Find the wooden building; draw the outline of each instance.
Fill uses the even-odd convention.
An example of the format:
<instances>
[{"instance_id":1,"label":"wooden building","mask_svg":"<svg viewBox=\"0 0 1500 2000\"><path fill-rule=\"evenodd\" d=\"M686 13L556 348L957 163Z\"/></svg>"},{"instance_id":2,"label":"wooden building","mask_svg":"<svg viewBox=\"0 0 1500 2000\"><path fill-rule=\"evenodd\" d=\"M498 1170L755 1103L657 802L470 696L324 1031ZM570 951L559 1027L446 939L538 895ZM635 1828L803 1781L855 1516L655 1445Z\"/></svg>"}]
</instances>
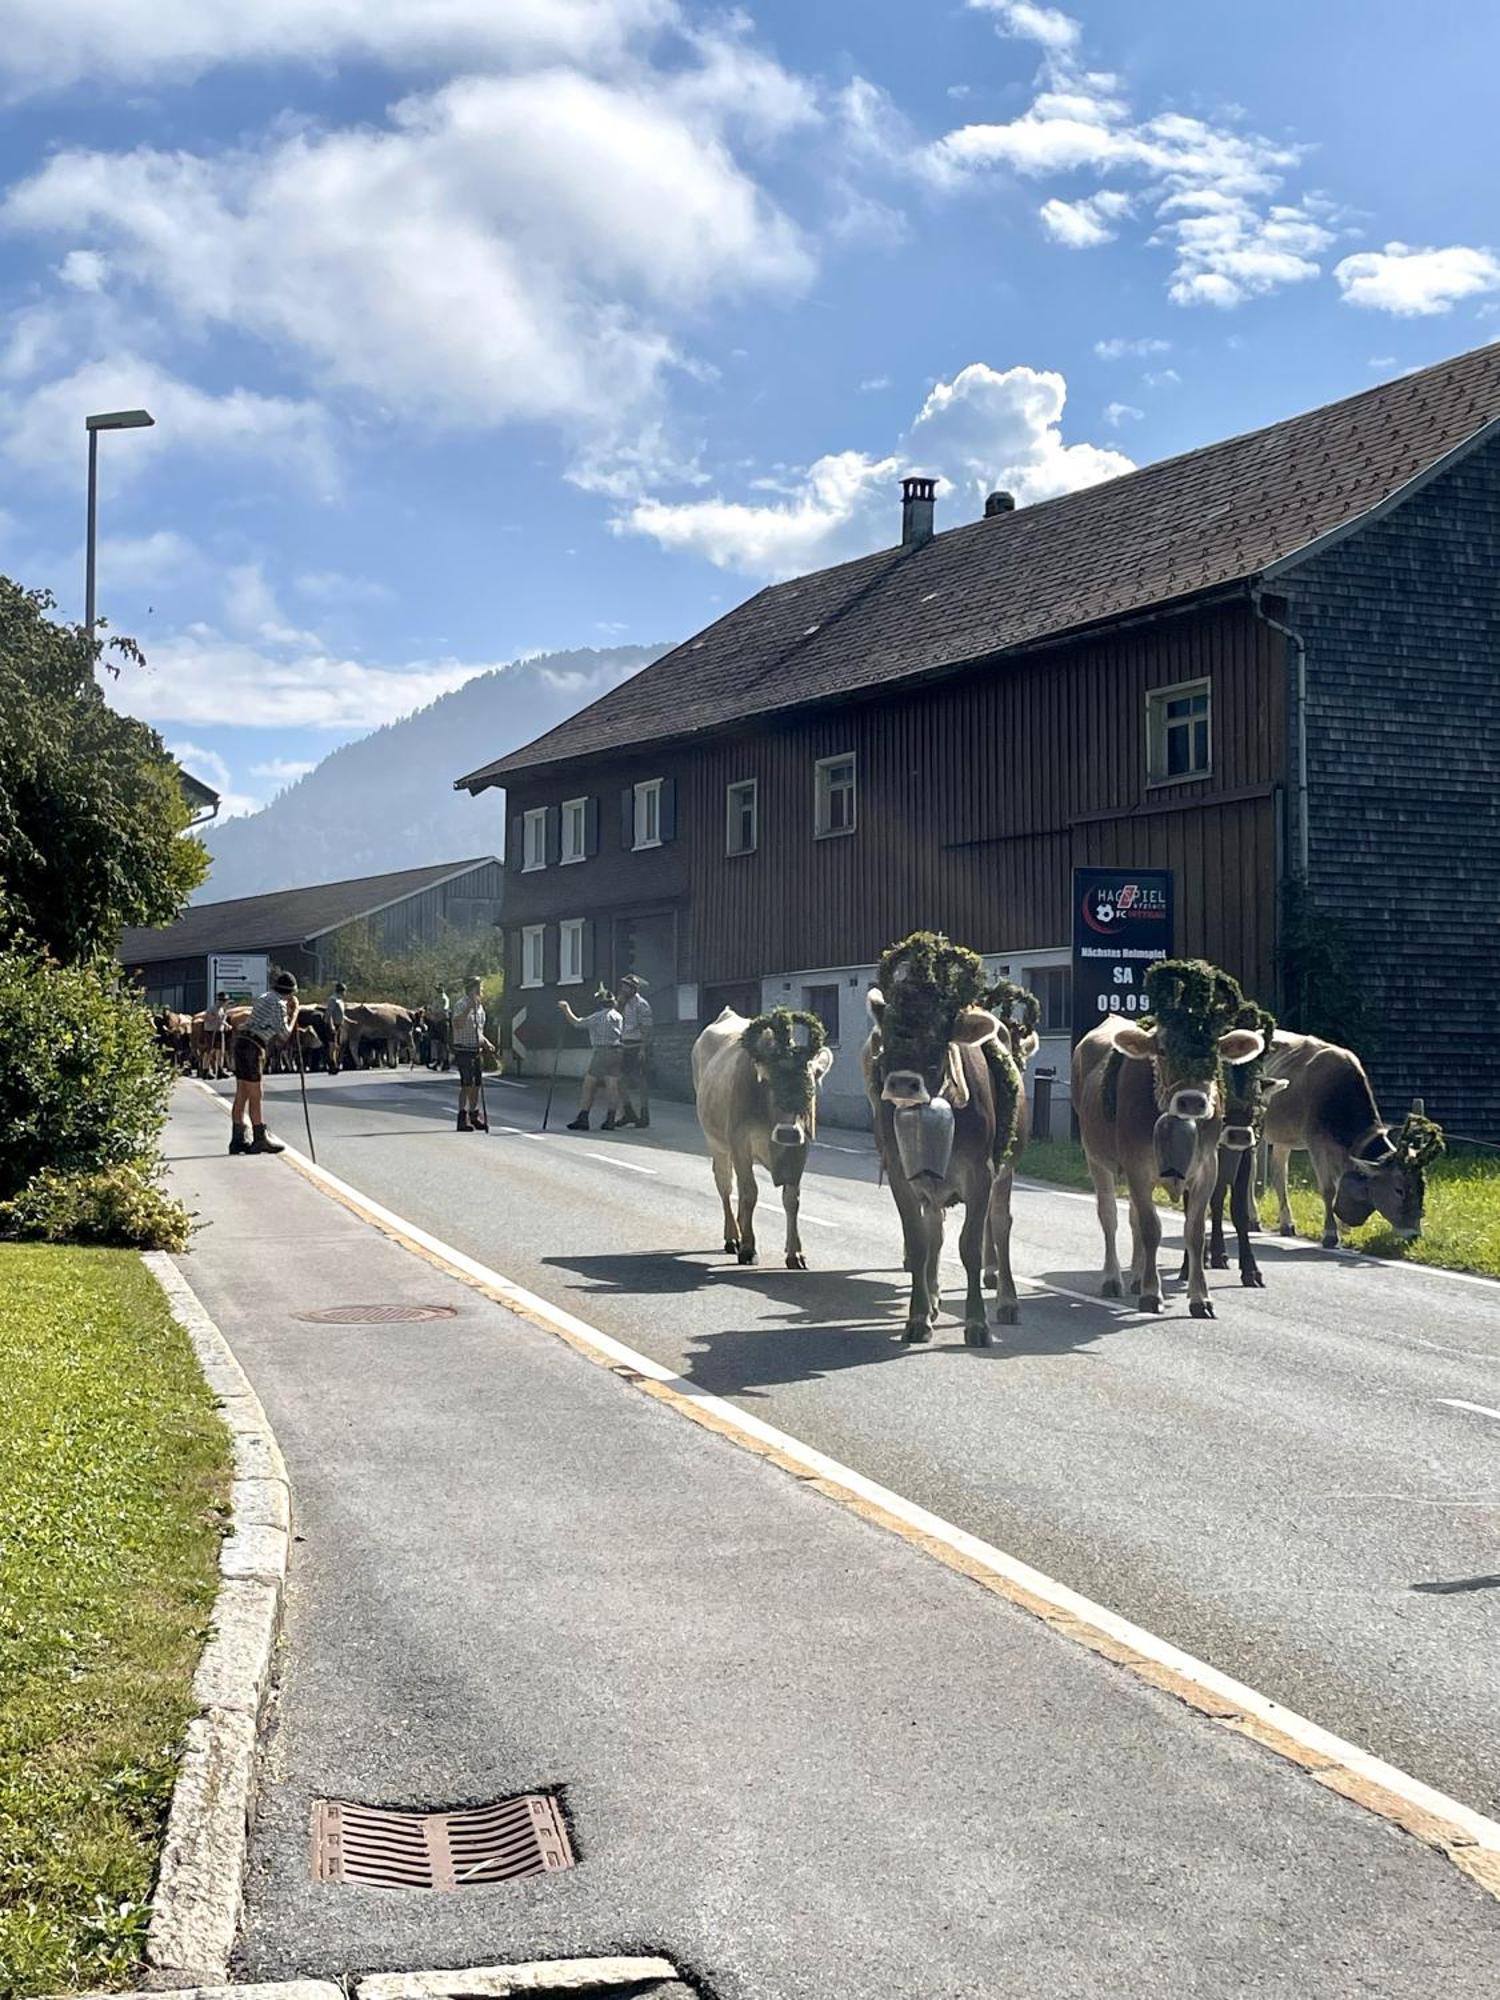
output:
<instances>
[{"instance_id":1,"label":"wooden building","mask_svg":"<svg viewBox=\"0 0 1500 2000\"><path fill-rule=\"evenodd\" d=\"M1494 345L1280 423L1030 508L993 495L983 518L934 535L932 481L906 481L899 546L764 590L548 735L457 782L472 791L507 788L507 931L512 994L536 1022L553 1020L557 994L634 969L650 978L659 1017L694 1026L729 1000L745 1011L784 1001L822 1013L840 1044L832 1106L857 1113L864 988L883 945L922 925L944 929L1035 986L1048 1010L1042 1059L1067 1064L1070 870L1079 864L1166 866L1175 871L1178 951L1221 962L1253 993L1290 1014L1307 992L1282 930L1287 888L1298 892L1301 934L1338 939L1372 1014L1367 1056L1394 1109L1416 1092L1455 1129L1500 1138L1500 1070L1494 1034L1500 951L1491 905L1500 848L1500 349Z\"/></svg>"},{"instance_id":2,"label":"wooden building","mask_svg":"<svg viewBox=\"0 0 1500 2000\"><path fill-rule=\"evenodd\" d=\"M118 956L128 972L140 971L149 1006L193 1013L208 1004L211 960L231 957L294 972L305 987L315 989L339 977L341 952L356 935L387 955L434 941L448 927L467 932L499 923L505 876L501 862L491 855L472 859L192 906L174 924L157 929L129 929L123 935Z\"/></svg>"}]
</instances>

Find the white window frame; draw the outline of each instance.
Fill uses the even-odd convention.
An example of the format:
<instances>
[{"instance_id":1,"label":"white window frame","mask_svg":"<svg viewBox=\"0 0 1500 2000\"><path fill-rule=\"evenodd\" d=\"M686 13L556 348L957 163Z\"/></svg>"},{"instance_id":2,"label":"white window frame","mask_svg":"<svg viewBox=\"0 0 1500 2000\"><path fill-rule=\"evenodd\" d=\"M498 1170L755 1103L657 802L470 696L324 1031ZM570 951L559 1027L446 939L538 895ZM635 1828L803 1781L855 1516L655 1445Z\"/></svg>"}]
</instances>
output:
<instances>
[{"instance_id":1,"label":"white window frame","mask_svg":"<svg viewBox=\"0 0 1500 2000\"><path fill-rule=\"evenodd\" d=\"M858 825L858 777L857 754L852 751L818 759L815 765L815 838L820 839L845 837L854 833ZM831 784L829 775L833 767L849 764L851 774L849 789L851 816L849 825L836 827L831 824L831 803L834 789Z\"/></svg>"},{"instance_id":2,"label":"white window frame","mask_svg":"<svg viewBox=\"0 0 1500 2000\"><path fill-rule=\"evenodd\" d=\"M1207 676L1199 676L1187 681L1146 690L1146 709L1147 784L1152 787L1201 782L1212 776L1214 751L1212 679ZM1168 704L1172 701L1201 693L1206 699L1206 722L1207 759L1203 767L1180 773L1167 772Z\"/></svg>"},{"instance_id":3,"label":"white window frame","mask_svg":"<svg viewBox=\"0 0 1500 2000\"><path fill-rule=\"evenodd\" d=\"M758 779L750 778L731 782L726 789L726 855L733 857L752 854L758 850L759 821L758 798ZM749 793L751 826L751 837L749 843L741 847L734 844L737 827L736 794Z\"/></svg>"},{"instance_id":4,"label":"white window frame","mask_svg":"<svg viewBox=\"0 0 1500 2000\"><path fill-rule=\"evenodd\" d=\"M523 839L522 872L539 872L546 868L546 828L547 808L528 809L523 815Z\"/></svg>"},{"instance_id":5,"label":"white window frame","mask_svg":"<svg viewBox=\"0 0 1500 2000\"><path fill-rule=\"evenodd\" d=\"M583 951L585 918L561 919L559 926L559 985L579 985L583 983ZM570 971L570 943L573 948L572 955L574 969Z\"/></svg>"},{"instance_id":6,"label":"white window frame","mask_svg":"<svg viewBox=\"0 0 1500 2000\"><path fill-rule=\"evenodd\" d=\"M545 925L529 925L521 928L521 988L526 989L536 989L545 985ZM535 975L533 977L533 953Z\"/></svg>"},{"instance_id":7,"label":"white window frame","mask_svg":"<svg viewBox=\"0 0 1500 2000\"><path fill-rule=\"evenodd\" d=\"M587 819L588 797L563 800L560 809L560 865L571 865L587 859ZM576 844L569 839L572 832L576 832Z\"/></svg>"},{"instance_id":8,"label":"white window frame","mask_svg":"<svg viewBox=\"0 0 1500 2000\"><path fill-rule=\"evenodd\" d=\"M661 847L661 800L664 780L658 778L636 783L634 787L634 837L632 852ZM654 818L655 834L648 836L644 831Z\"/></svg>"}]
</instances>

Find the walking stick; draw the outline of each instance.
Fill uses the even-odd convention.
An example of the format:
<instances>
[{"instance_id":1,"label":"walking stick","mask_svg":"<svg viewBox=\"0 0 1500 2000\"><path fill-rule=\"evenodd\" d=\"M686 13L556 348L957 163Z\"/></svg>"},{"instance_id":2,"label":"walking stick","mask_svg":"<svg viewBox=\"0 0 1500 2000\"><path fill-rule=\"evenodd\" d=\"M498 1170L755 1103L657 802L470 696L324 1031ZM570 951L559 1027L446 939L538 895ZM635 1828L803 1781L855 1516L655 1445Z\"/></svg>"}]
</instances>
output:
<instances>
[{"instance_id":1,"label":"walking stick","mask_svg":"<svg viewBox=\"0 0 1500 2000\"><path fill-rule=\"evenodd\" d=\"M307 1135L309 1156L313 1164L317 1164L311 1125L306 1087L305 1068L300 1037L300 1028L293 1028L293 1039L297 1057L297 1064L306 1131Z\"/></svg>"},{"instance_id":2,"label":"walking stick","mask_svg":"<svg viewBox=\"0 0 1500 2000\"><path fill-rule=\"evenodd\" d=\"M487 1098L485 1084L484 1055L484 1049L482 1041L478 1052L479 1060L479 1093L480 1107L484 1130L487 1134L489 1130L487 1108Z\"/></svg>"},{"instance_id":3,"label":"walking stick","mask_svg":"<svg viewBox=\"0 0 1500 2000\"><path fill-rule=\"evenodd\" d=\"M540 1130L546 1133L558 1074L562 1041L561 1028L559 1028L554 1050L554 1061Z\"/></svg>"}]
</instances>

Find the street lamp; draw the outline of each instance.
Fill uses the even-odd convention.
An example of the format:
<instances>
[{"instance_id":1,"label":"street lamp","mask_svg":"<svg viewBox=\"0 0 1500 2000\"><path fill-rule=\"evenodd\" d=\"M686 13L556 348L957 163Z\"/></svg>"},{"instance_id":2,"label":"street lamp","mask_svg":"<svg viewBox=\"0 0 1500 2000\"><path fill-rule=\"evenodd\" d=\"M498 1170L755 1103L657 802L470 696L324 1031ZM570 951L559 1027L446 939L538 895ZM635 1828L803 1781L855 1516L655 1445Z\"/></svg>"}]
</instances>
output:
<instances>
[{"instance_id":1,"label":"street lamp","mask_svg":"<svg viewBox=\"0 0 1500 2000\"><path fill-rule=\"evenodd\" d=\"M89 445L86 548L86 592L85 621L90 644L94 639L97 488L97 437L101 430L118 430L154 426L155 419L143 408L91 415L86 418Z\"/></svg>"}]
</instances>

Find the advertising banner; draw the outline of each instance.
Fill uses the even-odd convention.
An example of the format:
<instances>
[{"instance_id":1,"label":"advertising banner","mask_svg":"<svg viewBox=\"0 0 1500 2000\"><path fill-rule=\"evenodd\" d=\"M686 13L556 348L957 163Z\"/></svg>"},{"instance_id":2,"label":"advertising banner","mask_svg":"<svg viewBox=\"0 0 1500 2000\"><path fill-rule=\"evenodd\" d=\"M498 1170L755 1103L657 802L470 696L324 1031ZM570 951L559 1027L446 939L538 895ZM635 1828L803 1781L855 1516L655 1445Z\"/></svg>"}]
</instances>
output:
<instances>
[{"instance_id":1,"label":"advertising banner","mask_svg":"<svg viewBox=\"0 0 1500 2000\"><path fill-rule=\"evenodd\" d=\"M1173 955L1173 878L1170 870L1078 868L1073 871L1073 1041L1077 1041L1110 1013L1134 1016L1149 1012L1143 983L1150 964Z\"/></svg>"}]
</instances>

